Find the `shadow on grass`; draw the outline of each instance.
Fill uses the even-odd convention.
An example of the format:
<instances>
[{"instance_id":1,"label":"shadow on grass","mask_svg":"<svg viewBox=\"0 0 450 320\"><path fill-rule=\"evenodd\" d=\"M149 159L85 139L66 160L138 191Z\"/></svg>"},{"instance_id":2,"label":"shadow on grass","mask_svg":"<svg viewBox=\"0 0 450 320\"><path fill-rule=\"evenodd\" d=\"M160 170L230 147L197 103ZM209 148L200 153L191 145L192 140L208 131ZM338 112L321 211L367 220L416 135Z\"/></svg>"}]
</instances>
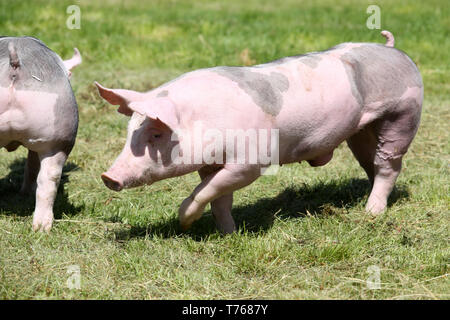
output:
<instances>
[{"instance_id":1,"label":"shadow on grass","mask_svg":"<svg viewBox=\"0 0 450 320\"><path fill-rule=\"evenodd\" d=\"M259 199L252 204L234 207L232 213L238 229L256 234L270 230L276 217L283 220L302 218L307 215L327 217L331 215L345 213L350 209L360 204L366 199L370 190L369 182L365 179L349 179L329 182L319 182L314 185L305 185L287 188L280 193L276 197ZM115 231L115 240L125 241L131 238L153 235L165 238L180 236L187 236L198 241L218 232L210 210L205 212L201 219L195 222L190 230L186 232L181 231L177 217L157 224L150 225L146 228L134 226L126 230ZM410 197L406 187L400 184L395 187L388 201L389 207L400 199Z\"/></svg>"},{"instance_id":2,"label":"shadow on grass","mask_svg":"<svg viewBox=\"0 0 450 320\"><path fill-rule=\"evenodd\" d=\"M35 194L23 195L19 193L23 179L26 158L15 160L10 166L10 171L8 175L0 180L0 215L5 215L28 216L32 215L35 205ZM62 212L69 216L74 215L81 211L84 208L74 206L69 202L67 194L64 189L64 184L69 181L67 173L80 169L77 165L71 162L67 162L64 167L56 199L53 208L55 219L61 218Z\"/></svg>"}]
</instances>

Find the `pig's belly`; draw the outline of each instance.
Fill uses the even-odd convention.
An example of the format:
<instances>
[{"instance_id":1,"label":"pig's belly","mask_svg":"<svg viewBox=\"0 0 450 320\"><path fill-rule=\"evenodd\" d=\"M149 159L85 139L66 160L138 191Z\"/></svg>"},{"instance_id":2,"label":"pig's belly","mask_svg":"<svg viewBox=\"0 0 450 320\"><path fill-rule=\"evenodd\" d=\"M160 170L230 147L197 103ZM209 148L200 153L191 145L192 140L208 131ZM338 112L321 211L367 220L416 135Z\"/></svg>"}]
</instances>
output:
<instances>
[{"instance_id":1,"label":"pig's belly","mask_svg":"<svg viewBox=\"0 0 450 320\"><path fill-rule=\"evenodd\" d=\"M280 163L287 163L298 162L306 160L313 166L319 166L324 165L330 161L333 155L333 151L337 146L356 132L362 115L361 108L350 103L340 106L333 107L326 111L322 112L317 112L311 117L307 114L300 114L297 116L293 116L285 126L280 127Z\"/></svg>"}]
</instances>

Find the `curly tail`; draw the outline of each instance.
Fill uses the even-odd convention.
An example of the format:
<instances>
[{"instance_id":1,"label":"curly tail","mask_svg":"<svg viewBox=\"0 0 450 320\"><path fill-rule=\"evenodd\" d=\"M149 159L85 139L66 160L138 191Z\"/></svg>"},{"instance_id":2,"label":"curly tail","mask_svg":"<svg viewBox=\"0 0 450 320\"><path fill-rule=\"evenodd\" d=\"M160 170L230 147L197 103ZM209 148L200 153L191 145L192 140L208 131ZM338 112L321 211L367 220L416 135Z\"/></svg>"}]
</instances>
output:
<instances>
[{"instance_id":1,"label":"curly tail","mask_svg":"<svg viewBox=\"0 0 450 320\"><path fill-rule=\"evenodd\" d=\"M385 37L386 39L386 41L385 46L390 47L394 47L394 37L392 33L386 30L385 30L381 32L381 35Z\"/></svg>"}]
</instances>

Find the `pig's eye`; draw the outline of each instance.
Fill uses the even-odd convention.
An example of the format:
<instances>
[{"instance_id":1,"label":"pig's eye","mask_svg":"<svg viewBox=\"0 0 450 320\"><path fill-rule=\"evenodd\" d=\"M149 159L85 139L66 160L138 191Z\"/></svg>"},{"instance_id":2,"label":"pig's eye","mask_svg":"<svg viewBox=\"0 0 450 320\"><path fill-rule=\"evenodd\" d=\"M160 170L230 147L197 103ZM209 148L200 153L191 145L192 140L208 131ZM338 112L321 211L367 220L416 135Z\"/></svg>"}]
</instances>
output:
<instances>
[{"instance_id":1,"label":"pig's eye","mask_svg":"<svg viewBox=\"0 0 450 320\"><path fill-rule=\"evenodd\" d=\"M149 137L148 135L150 141L153 141L158 139L161 138L163 133L159 130L156 130L152 128L148 131L147 135L148 133Z\"/></svg>"}]
</instances>

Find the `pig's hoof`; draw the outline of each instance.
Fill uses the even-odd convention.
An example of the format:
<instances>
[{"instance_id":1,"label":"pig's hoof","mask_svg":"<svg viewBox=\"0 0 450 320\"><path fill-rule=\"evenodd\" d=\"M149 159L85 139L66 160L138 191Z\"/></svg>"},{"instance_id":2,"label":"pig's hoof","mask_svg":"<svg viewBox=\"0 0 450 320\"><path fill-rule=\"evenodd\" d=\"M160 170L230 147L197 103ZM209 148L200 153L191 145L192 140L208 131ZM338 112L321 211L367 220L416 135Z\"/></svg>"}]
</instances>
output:
<instances>
[{"instance_id":1,"label":"pig's hoof","mask_svg":"<svg viewBox=\"0 0 450 320\"><path fill-rule=\"evenodd\" d=\"M53 220L52 216L48 217L44 216L45 217L38 216L34 216L33 220L33 224L32 227L33 231L49 232L52 227Z\"/></svg>"},{"instance_id":2,"label":"pig's hoof","mask_svg":"<svg viewBox=\"0 0 450 320\"><path fill-rule=\"evenodd\" d=\"M230 213L226 216L217 216L213 214L213 216L215 220L216 226L221 233L225 235L228 234L234 233L236 231L236 227L233 219Z\"/></svg>"},{"instance_id":3,"label":"pig's hoof","mask_svg":"<svg viewBox=\"0 0 450 320\"><path fill-rule=\"evenodd\" d=\"M219 231L223 234L225 235L234 233L236 230L236 228L234 224L233 225L219 226L218 227Z\"/></svg>"},{"instance_id":4,"label":"pig's hoof","mask_svg":"<svg viewBox=\"0 0 450 320\"><path fill-rule=\"evenodd\" d=\"M190 228L190 227L194 221L199 219L201 216L203 212L204 208L205 207L201 205L196 201L191 198L193 197L189 197L184 200L181 205L179 209L179 214L180 224L183 231L185 231Z\"/></svg>"},{"instance_id":5,"label":"pig's hoof","mask_svg":"<svg viewBox=\"0 0 450 320\"><path fill-rule=\"evenodd\" d=\"M377 202L371 203L373 202L368 202L365 209L366 209L366 213L367 212L373 216L377 216L384 212L386 209L386 203L382 202Z\"/></svg>"}]
</instances>

